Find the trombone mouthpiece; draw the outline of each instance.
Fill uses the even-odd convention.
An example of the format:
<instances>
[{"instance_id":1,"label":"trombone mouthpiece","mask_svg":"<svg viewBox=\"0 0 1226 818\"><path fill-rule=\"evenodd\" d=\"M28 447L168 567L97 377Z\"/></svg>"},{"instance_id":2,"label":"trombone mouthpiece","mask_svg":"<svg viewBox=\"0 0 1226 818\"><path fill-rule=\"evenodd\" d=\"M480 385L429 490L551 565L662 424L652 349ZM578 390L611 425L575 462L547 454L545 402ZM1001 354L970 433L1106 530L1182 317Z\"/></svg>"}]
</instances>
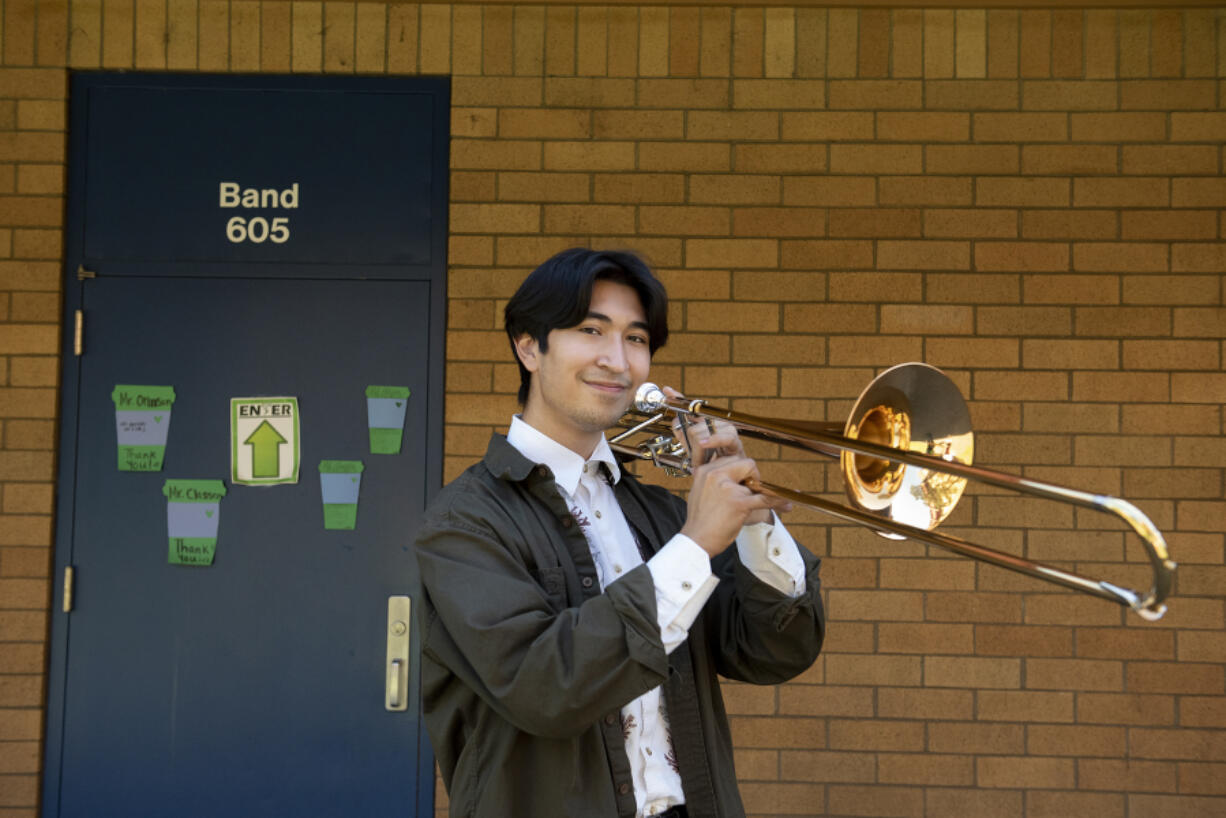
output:
<instances>
[{"instance_id":1,"label":"trombone mouthpiece","mask_svg":"<svg viewBox=\"0 0 1226 818\"><path fill-rule=\"evenodd\" d=\"M655 384L650 382L644 382L635 393L634 408L641 413L650 414L659 411L665 405L665 396L661 389Z\"/></svg>"}]
</instances>

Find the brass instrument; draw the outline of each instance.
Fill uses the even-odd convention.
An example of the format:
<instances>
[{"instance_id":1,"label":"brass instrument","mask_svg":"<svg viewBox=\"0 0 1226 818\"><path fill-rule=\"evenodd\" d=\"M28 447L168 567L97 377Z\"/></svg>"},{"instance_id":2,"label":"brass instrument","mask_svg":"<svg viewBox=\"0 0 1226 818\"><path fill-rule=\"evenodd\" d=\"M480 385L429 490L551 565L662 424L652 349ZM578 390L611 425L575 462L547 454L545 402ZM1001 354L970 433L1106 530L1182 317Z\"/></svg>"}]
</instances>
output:
<instances>
[{"instance_id":1,"label":"brass instrument","mask_svg":"<svg viewBox=\"0 0 1226 818\"><path fill-rule=\"evenodd\" d=\"M869 528L884 537L911 539L1119 603L1152 622L1164 615L1176 568L1160 532L1143 512L1123 499L1089 493L973 466L973 434L967 407L956 387L940 370L925 364L907 363L888 369L870 383L858 400L840 434L839 425L768 418L709 405L706 401L667 397L656 385L645 382L637 392L634 408L621 419L621 431L608 439L612 450L626 456L650 461L678 476L691 473L687 448L672 436L671 418L679 417L684 423L710 417L732 423L741 434L839 457L850 507L764 481L749 481L746 486ZM1142 539L1153 569L1153 586L1143 593L1008 554L932 530L949 515L970 480L1116 515ZM625 442L638 433L650 436L636 444Z\"/></svg>"}]
</instances>

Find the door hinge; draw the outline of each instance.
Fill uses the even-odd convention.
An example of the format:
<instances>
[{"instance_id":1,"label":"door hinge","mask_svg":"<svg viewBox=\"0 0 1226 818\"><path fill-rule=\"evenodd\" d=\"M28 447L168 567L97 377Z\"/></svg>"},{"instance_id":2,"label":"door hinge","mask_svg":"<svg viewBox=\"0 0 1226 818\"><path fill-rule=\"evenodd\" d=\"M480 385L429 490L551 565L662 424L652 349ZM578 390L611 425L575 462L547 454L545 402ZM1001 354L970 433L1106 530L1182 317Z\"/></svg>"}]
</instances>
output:
<instances>
[{"instance_id":1,"label":"door hinge","mask_svg":"<svg viewBox=\"0 0 1226 818\"><path fill-rule=\"evenodd\" d=\"M83 281L87 279L92 279L96 278L96 272L87 269L81 264L79 264L77 272L77 277L79 281Z\"/></svg>"},{"instance_id":2,"label":"door hinge","mask_svg":"<svg viewBox=\"0 0 1226 818\"><path fill-rule=\"evenodd\" d=\"M74 344L74 355L80 357L83 353L83 345L84 315L83 310L77 309L75 313Z\"/></svg>"},{"instance_id":3,"label":"door hinge","mask_svg":"<svg viewBox=\"0 0 1226 818\"><path fill-rule=\"evenodd\" d=\"M74 570L73 566L66 566L64 572L62 602L62 609L64 613L71 613L73 606L74 576Z\"/></svg>"}]
</instances>

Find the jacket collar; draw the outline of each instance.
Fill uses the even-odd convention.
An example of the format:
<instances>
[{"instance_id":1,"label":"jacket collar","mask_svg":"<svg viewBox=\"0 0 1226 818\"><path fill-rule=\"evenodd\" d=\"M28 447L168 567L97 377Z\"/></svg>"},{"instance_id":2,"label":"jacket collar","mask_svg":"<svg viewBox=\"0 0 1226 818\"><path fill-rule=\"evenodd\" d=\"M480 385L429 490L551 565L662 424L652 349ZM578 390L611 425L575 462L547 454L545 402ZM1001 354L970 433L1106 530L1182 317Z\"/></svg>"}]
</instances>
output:
<instances>
[{"instance_id":1,"label":"jacket collar","mask_svg":"<svg viewBox=\"0 0 1226 818\"><path fill-rule=\"evenodd\" d=\"M522 482L530 476L534 468L544 466L559 486L571 494L575 492L584 464L582 458L531 427L516 416L512 422L510 437L493 433L483 461L490 473L497 478L514 482ZM599 463L607 470L611 483L615 485L621 480L621 470L607 442L602 440L590 460Z\"/></svg>"}]
</instances>

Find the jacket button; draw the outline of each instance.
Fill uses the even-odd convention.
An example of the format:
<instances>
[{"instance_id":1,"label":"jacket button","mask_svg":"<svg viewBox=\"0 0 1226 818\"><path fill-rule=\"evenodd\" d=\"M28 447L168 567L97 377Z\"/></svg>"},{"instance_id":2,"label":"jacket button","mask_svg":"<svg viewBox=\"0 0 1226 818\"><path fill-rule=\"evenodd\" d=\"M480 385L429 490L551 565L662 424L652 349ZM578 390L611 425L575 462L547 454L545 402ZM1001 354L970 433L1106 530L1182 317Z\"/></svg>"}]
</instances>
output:
<instances>
[{"instance_id":1,"label":"jacket button","mask_svg":"<svg viewBox=\"0 0 1226 818\"><path fill-rule=\"evenodd\" d=\"M616 720L616 716L610 713L605 716L604 721L605 724L611 726L615 724Z\"/></svg>"},{"instance_id":2,"label":"jacket button","mask_svg":"<svg viewBox=\"0 0 1226 818\"><path fill-rule=\"evenodd\" d=\"M568 529L572 527L574 523L573 517L567 516L562 519L561 523L564 529Z\"/></svg>"},{"instance_id":3,"label":"jacket button","mask_svg":"<svg viewBox=\"0 0 1226 818\"><path fill-rule=\"evenodd\" d=\"M537 469L537 473L542 477L549 477L549 468L543 465L539 465Z\"/></svg>"},{"instance_id":4,"label":"jacket button","mask_svg":"<svg viewBox=\"0 0 1226 818\"><path fill-rule=\"evenodd\" d=\"M628 794L630 791L630 785L627 783L623 783L618 786L618 790L619 794L624 795Z\"/></svg>"},{"instance_id":5,"label":"jacket button","mask_svg":"<svg viewBox=\"0 0 1226 818\"><path fill-rule=\"evenodd\" d=\"M584 588L590 588L594 585L594 581L592 577L582 577L581 583Z\"/></svg>"}]
</instances>

